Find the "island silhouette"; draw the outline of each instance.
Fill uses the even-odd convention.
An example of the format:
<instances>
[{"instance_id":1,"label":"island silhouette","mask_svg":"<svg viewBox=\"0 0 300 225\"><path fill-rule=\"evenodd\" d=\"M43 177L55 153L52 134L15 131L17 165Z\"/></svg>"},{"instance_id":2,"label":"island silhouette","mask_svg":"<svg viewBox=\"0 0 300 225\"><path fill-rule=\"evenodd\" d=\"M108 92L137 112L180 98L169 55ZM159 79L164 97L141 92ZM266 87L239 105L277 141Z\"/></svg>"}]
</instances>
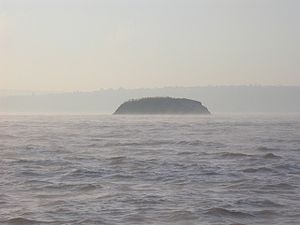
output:
<instances>
[{"instance_id":1,"label":"island silhouette","mask_svg":"<svg viewBox=\"0 0 300 225\"><path fill-rule=\"evenodd\" d=\"M204 106L203 106L201 102L189 99L183 98L161 97L146 97L148 98L134 99L125 102L118 107L114 114L206 114L206 115L210 114L209 110Z\"/></svg>"}]
</instances>

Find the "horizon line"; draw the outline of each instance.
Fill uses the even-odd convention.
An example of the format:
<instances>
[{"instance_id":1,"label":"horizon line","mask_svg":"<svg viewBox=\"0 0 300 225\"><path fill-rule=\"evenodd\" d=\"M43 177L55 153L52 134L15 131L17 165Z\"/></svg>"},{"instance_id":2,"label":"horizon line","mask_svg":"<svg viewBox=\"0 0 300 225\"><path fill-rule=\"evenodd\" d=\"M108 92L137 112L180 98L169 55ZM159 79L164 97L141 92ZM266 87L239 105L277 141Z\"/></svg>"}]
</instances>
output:
<instances>
[{"instance_id":1,"label":"horizon line","mask_svg":"<svg viewBox=\"0 0 300 225\"><path fill-rule=\"evenodd\" d=\"M58 94L77 93L89 93L101 91L112 91L127 90L131 91L138 90L146 90L163 89L174 88L172 89L181 88L208 88L229 87L255 87L266 88L270 87L277 88L300 88L300 85L270 85L250 84L248 84L243 85L206 85L200 86L202 85L192 86L171 86L151 87L143 87L129 88L125 87L109 88L102 88L90 90L27 90L21 89L23 90L13 89L0 89L0 92L26 92L29 94Z\"/></svg>"}]
</instances>

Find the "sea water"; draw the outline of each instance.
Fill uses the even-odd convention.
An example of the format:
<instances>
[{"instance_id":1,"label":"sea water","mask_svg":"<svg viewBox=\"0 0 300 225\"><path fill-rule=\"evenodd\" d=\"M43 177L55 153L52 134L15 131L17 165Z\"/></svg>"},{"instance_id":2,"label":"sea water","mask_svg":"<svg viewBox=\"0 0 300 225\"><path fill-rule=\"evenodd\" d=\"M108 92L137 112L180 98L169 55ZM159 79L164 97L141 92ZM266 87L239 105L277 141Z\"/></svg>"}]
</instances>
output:
<instances>
[{"instance_id":1,"label":"sea water","mask_svg":"<svg viewBox=\"0 0 300 225\"><path fill-rule=\"evenodd\" d=\"M228 225L233 224L300 225L300 115L222 115L200 116L112 116L92 115L80 116L54 115L32 116L0 115L0 224L116 224L137 224Z\"/></svg>"}]
</instances>

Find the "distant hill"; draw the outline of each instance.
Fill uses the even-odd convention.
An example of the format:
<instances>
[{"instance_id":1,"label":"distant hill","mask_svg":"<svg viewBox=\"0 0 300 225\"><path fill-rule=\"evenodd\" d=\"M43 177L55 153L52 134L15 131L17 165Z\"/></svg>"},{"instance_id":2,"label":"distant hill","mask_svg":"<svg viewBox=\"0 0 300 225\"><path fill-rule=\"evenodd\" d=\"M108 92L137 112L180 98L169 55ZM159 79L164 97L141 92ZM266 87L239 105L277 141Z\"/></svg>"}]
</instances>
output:
<instances>
[{"instance_id":1,"label":"distant hill","mask_svg":"<svg viewBox=\"0 0 300 225\"><path fill-rule=\"evenodd\" d=\"M69 113L107 113L111 114L121 104L129 99L137 98L141 98L149 96L170 96L180 98L186 98L200 101L214 113L221 112L253 113L258 112L267 112L290 113L300 112L300 87L246 86L212 86L210 87L173 87L146 89L110 89L91 92L82 92L47 94L41 94L4 96L0 97L0 112L13 113L60 113L64 112Z\"/></svg>"},{"instance_id":2,"label":"distant hill","mask_svg":"<svg viewBox=\"0 0 300 225\"><path fill-rule=\"evenodd\" d=\"M52 92L33 91L19 90L0 90L0 97L9 96L18 96L22 95L22 96L27 95L40 94L38 95L43 94L48 94Z\"/></svg>"},{"instance_id":3,"label":"distant hill","mask_svg":"<svg viewBox=\"0 0 300 225\"><path fill-rule=\"evenodd\" d=\"M147 98L142 98L140 99L127 101L120 106L118 108L114 114L210 114L207 108L203 106L201 102L183 98L158 97L149 97Z\"/></svg>"}]
</instances>

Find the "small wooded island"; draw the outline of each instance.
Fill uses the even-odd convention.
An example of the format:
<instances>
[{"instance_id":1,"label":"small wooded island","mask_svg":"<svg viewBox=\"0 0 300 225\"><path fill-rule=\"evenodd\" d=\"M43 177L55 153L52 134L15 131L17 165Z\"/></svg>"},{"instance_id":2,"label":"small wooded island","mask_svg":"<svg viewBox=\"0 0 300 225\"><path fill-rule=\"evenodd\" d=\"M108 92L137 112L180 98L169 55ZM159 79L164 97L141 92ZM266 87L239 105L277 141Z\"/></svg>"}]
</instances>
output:
<instances>
[{"instance_id":1,"label":"small wooded island","mask_svg":"<svg viewBox=\"0 0 300 225\"><path fill-rule=\"evenodd\" d=\"M145 98L130 100L124 103L116 110L114 114L210 114L209 110L204 106L203 106L201 102L184 98L159 97L149 97Z\"/></svg>"}]
</instances>

